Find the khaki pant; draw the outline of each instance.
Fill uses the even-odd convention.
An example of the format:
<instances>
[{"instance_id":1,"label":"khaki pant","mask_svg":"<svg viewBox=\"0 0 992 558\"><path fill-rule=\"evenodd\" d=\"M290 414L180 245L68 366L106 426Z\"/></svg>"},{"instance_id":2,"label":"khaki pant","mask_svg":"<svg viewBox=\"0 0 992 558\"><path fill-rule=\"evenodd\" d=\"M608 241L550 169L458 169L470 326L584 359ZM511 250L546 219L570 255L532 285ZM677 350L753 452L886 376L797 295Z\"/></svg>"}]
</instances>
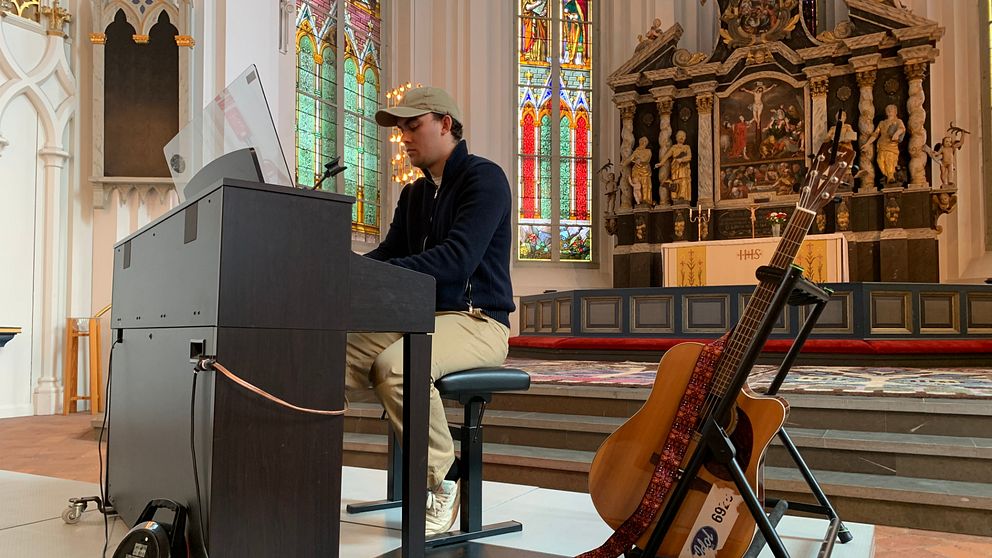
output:
<instances>
[{"instance_id":1,"label":"khaki pant","mask_svg":"<svg viewBox=\"0 0 992 558\"><path fill-rule=\"evenodd\" d=\"M501 323L476 311L472 313L462 311L438 312L435 316L435 331L432 336L431 373L432 381L452 372L479 367L500 366L507 356L509 329ZM402 440L403 358L402 334L394 333L348 333L346 387L348 392L372 387L384 408L398 439ZM430 417L428 463L428 487L438 487L454 462L454 447L441 399L437 390L432 385L430 391Z\"/></svg>"}]
</instances>

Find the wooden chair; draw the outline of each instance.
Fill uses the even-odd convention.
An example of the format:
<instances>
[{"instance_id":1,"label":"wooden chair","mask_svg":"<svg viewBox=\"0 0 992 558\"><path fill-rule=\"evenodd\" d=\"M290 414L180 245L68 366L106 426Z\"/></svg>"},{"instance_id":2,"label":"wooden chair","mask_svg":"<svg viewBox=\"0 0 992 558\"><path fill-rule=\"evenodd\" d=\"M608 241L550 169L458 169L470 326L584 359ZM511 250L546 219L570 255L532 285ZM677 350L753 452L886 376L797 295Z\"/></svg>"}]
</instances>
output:
<instances>
[{"instance_id":1,"label":"wooden chair","mask_svg":"<svg viewBox=\"0 0 992 558\"><path fill-rule=\"evenodd\" d=\"M100 326L101 317L112 307L108 305L91 318L66 318L65 351L63 373L64 396L63 407L63 416L77 410L77 400L90 400L90 410L93 415L103 411L104 406L103 399L100 395L102 387L101 345ZM90 381L89 395L78 395L78 379L80 338L88 337ZM85 331L80 329L80 322L84 320L88 321L88 327Z\"/></svg>"}]
</instances>

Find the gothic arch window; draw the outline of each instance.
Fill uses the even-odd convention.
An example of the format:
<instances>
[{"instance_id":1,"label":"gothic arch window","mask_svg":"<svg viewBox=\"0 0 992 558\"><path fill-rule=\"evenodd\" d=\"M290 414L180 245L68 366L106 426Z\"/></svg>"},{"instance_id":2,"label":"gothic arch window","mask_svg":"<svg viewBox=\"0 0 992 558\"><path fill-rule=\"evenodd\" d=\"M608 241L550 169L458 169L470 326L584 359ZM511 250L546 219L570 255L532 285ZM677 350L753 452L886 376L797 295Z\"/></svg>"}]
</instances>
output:
<instances>
[{"instance_id":1,"label":"gothic arch window","mask_svg":"<svg viewBox=\"0 0 992 558\"><path fill-rule=\"evenodd\" d=\"M518 93L517 260L522 261L590 262L593 258L592 183L592 137L594 122L592 109L594 56L593 47L593 0L518 0L517 19L518 51L517 63Z\"/></svg>"},{"instance_id":2,"label":"gothic arch window","mask_svg":"<svg viewBox=\"0 0 992 558\"><path fill-rule=\"evenodd\" d=\"M168 13L162 11L146 36L139 34L127 19L123 10L117 10L113 21L105 28L106 39L104 65L104 176L139 177L170 177L162 151L163 146L177 134L179 129L179 48L176 43L177 28L172 24Z\"/></svg>"},{"instance_id":3,"label":"gothic arch window","mask_svg":"<svg viewBox=\"0 0 992 558\"><path fill-rule=\"evenodd\" d=\"M320 188L345 193L356 197L352 218L354 231L368 240L377 240L380 227L381 137L373 117L381 103L381 9L378 0L297 0L297 41L296 179L300 185L311 186L319 179L325 164L336 156L343 155L343 163L347 168L337 183L324 182Z\"/></svg>"}]
</instances>

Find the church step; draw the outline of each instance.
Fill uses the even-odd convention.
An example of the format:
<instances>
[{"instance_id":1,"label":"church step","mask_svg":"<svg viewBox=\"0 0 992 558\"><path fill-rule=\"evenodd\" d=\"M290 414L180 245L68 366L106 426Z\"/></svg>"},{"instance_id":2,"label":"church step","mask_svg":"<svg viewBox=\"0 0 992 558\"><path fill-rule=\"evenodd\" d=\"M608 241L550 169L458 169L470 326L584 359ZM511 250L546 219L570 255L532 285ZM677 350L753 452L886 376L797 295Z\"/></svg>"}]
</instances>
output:
<instances>
[{"instance_id":1,"label":"church step","mask_svg":"<svg viewBox=\"0 0 992 558\"><path fill-rule=\"evenodd\" d=\"M992 524L988 521L992 508L992 485L985 483L942 480L885 475L826 471L813 471L843 520L987 536L992 535ZM487 443L484 450L485 480L516 483L572 491L587 491L587 474L594 452ZM352 466L384 468L386 461L386 437L381 435L346 433L344 463ZM765 485L768 496L783 497L790 500L813 502L806 485L798 471L791 467L770 467L765 467Z\"/></svg>"},{"instance_id":2,"label":"church step","mask_svg":"<svg viewBox=\"0 0 992 558\"><path fill-rule=\"evenodd\" d=\"M791 408L786 426L804 428L829 428L858 431L954 436L972 436L978 433L992 432L992 400L947 399L801 394L788 394L785 398ZM545 385L534 385L528 392L495 394L489 409L525 412L541 412L608 417L629 417L640 408L651 391L643 388L618 388L587 386Z\"/></svg>"},{"instance_id":3,"label":"church step","mask_svg":"<svg viewBox=\"0 0 992 558\"><path fill-rule=\"evenodd\" d=\"M814 470L967 482L992 483L992 438L919 435L913 434L788 428L787 432L809 466ZM772 443L766 456L766 465L792 467L793 461L777 437Z\"/></svg>"},{"instance_id":4,"label":"church step","mask_svg":"<svg viewBox=\"0 0 992 558\"><path fill-rule=\"evenodd\" d=\"M836 430L788 428L789 435L810 467L819 470L992 483L992 438L982 438ZM485 415L485 439L487 443L540 448L594 452L611 433L623 423L623 418L508 411L488 411ZM387 433L387 422L380 419L382 408L373 404L352 404L346 419L346 432L383 435ZM772 442L765 461L769 465L791 466L791 458L777 437ZM448 408L448 422L461 421L461 409Z\"/></svg>"}]
</instances>

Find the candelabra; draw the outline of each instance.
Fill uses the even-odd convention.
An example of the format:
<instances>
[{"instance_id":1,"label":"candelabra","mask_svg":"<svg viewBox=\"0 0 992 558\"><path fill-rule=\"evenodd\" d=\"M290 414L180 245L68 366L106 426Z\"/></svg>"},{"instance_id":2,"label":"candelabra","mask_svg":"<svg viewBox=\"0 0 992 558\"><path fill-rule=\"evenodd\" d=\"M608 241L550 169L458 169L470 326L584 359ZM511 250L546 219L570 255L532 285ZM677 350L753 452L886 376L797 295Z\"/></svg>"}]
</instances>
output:
<instances>
[{"instance_id":1,"label":"candelabra","mask_svg":"<svg viewBox=\"0 0 992 558\"><path fill-rule=\"evenodd\" d=\"M701 241L706 239L708 236L708 224L711 219L712 208L703 208L697 205L696 208L689 207L689 221L697 223L697 240Z\"/></svg>"},{"instance_id":2,"label":"candelabra","mask_svg":"<svg viewBox=\"0 0 992 558\"><path fill-rule=\"evenodd\" d=\"M421 170L413 166L402 143L402 133L394 126L389 136L389 142L395 146L395 153L391 156L390 161L392 172L392 181L399 184L407 184L424 175ZM393 107L399 104L406 92L414 87L408 82L388 92L386 96L388 106ZM418 82L417 87L422 87Z\"/></svg>"}]
</instances>

